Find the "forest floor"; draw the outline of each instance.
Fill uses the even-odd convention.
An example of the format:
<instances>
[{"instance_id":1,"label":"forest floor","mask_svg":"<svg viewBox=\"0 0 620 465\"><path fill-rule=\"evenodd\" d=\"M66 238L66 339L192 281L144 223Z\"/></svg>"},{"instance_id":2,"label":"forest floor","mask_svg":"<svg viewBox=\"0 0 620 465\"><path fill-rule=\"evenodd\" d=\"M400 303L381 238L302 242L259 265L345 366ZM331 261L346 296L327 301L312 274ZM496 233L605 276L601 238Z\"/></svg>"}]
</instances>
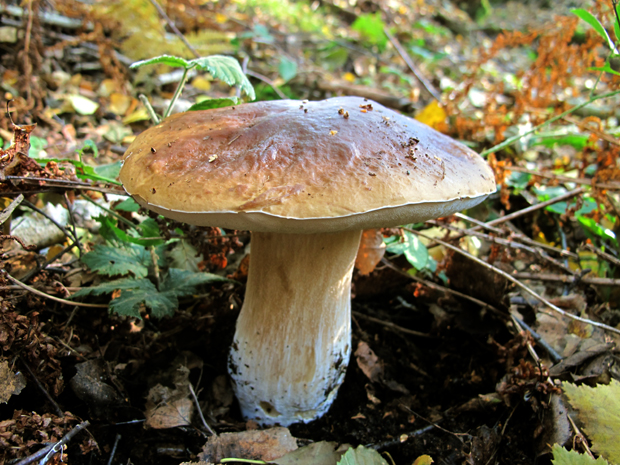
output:
<instances>
[{"instance_id":1,"label":"forest floor","mask_svg":"<svg viewBox=\"0 0 620 465\"><path fill-rule=\"evenodd\" d=\"M406 465L427 454L438 464L551 464L553 443L583 452L588 441L571 421L579 422L560 386L566 381L593 386L618 380L619 302L620 167L618 75L598 72L610 54L606 43L570 10L590 6L574 0L550 7L544 2L447 2L436 0L290 3L265 0L214 3L189 0L163 3L164 17L152 2L135 0L87 4L71 0L49 3L36 0L0 5L0 74L8 112L0 116L0 136L5 143L0 164L3 234L0 289L0 463L126 463L175 464L192 461L217 462L228 457L292 463L334 464L344 450L361 445L379 451L388 462ZM243 420L228 378L227 361L247 277L248 232L192 227L168 221L129 205L116 177L125 148L152 122L137 94L144 93L160 114L170 100L180 76L164 66L129 70L130 63L166 53L190 58L225 53L239 58L260 100L283 98L318 100L339 95L360 95L416 118L484 153L496 175L499 191L467 214L382 231L387 253L370 274L353 273L353 355L333 406L322 418L257 438L258 424ZM177 307L159 319L146 300L138 300L138 316L113 309L122 293L117 290L72 300L74 295L125 275L159 281L159 266L196 274L207 272L233 280L196 285L193 292L175 295ZM233 97L235 91L206 73L191 76L174 111L187 110L197 99ZM612 2L598 2L593 13L613 31ZM293 459L285 454L315 443L326 444L322 452L307 447ZM106 270L101 260L127 266L124 272ZM407 231L412 228L433 236L434 244ZM533 132L532 128L560 115L554 122ZM146 247L148 237L158 237L157 247Z\"/></svg>"}]
</instances>

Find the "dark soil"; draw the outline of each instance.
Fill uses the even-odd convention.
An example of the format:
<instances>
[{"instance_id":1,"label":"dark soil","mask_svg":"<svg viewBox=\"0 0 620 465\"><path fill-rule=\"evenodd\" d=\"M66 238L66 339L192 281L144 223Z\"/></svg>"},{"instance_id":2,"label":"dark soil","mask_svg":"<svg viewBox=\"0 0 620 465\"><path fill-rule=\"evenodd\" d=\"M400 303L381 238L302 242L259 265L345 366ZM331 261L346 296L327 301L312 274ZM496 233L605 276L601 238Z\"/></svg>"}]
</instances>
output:
<instances>
[{"instance_id":1,"label":"dark soil","mask_svg":"<svg viewBox=\"0 0 620 465\"><path fill-rule=\"evenodd\" d=\"M336 401L326 416L309 424L292 425L291 431L301 444L322 440L371 447L390 454L396 464L411 464L419 455L428 454L439 464L485 463L516 464L536 462L535 432L542 410L536 408L545 398L524 400L525 390L505 394L510 406L503 402L486 402L480 397L494 393L499 382L525 354L522 342L511 334L500 317L484 312L472 305L427 294L415 300L409 284L389 275L389 294L368 296L358 295L353 301L353 347L366 342L384 364L384 377L373 383L365 376L353 357ZM220 401L213 393L213 385L218 376L226 375L227 351L232 338L242 288L216 288L209 299L169 319L146 322L141 332L130 332L131 324L110 316L103 310L79 310L72 323L74 333L85 347L92 347L89 359L101 358L106 362L104 381L118 392L118 401L107 405L88 399L79 399L69 385L82 358L68 352L61 359L65 389L57 400L62 409L91 422L89 430L100 449L83 454L80 445L81 436L70 443L67 451L73 464L92 464L107 463L117 435L121 434L114 460L118 463L174 464L195 459L206 439L196 417L192 426L160 430L145 429L143 425L145 397L155 378L165 379L173 361L180 356L202 360L202 368L192 368L190 379L198 391L205 412L215 411ZM14 409L42 412L54 410L33 382L26 389L0 408L1 418L11 418ZM234 403L224 413L206 420L219 432L246 430L247 426ZM44 313L48 335L58 335L69 313L62 310ZM422 337L407 334L364 319L365 315L428 334ZM357 279L357 287L363 295L363 280Z\"/></svg>"}]
</instances>

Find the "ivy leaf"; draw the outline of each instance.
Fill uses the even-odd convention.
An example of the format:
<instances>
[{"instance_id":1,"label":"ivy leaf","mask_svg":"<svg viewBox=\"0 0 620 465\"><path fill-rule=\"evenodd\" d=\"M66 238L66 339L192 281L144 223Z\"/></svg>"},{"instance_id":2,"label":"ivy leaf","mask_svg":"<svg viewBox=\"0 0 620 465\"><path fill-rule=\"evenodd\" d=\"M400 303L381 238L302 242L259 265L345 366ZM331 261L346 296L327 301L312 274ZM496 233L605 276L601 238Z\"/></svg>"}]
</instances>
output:
<instances>
[{"instance_id":1,"label":"ivy leaf","mask_svg":"<svg viewBox=\"0 0 620 465\"><path fill-rule=\"evenodd\" d=\"M151 259L149 252L144 247L138 246L117 246L95 245L94 250L84 255L81 259L90 269L104 275L111 276L132 274L137 277L146 277Z\"/></svg>"},{"instance_id":2,"label":"ivy leaf","mask_svg":"<svg viewBox=\"0 0 620 465\"><path fill-rule=\"evenodd\" d=\"M229 56L217 55L210 56L193 59L188 62L189 67L196 67L200 70L205 70L211 74L214 78L219 79L231 86L237 85L253 101L256 97L253 87L247 78L237 60Z\"/></svg>"},{"instance_id":3,"label":"ivy leaf","mask_svg":"<svg viewBox=\"0 0 620 465\"><path fill-rule=\"evenodd\" d=\"M385 459L374 449L368 449L363 446L359 446L355 449L349 448L336 465L388 465Z\"/></svg>"},{"instance_id":4,"label":"ivy leaf","mask_svg":"<svg viewBox=\"0 0 620 465\"><path fill-rule=\"evenodd\" d=\"M130 65L130 69L134 69L142 67L148 65L159 64L163 64L168 66L175 67L190 68L188 61L180 57L173 56L167 55L160 55L162 56L155 57L148 59L139 61L134 63Z\"/></svg>"},{"instance_id":5,"label":"ivy leaf","mask_svg":"<svg viewBox=\"0 0 620 465\"><path fill-rule=\"evenodd\" d=\"M212 109L217 108L221 108L236 105L240 103L238 97L228 97L224 98L220 98L208 99L198 103L192 105L187 111L196 111Z\"/></svg>"}]
</instances>

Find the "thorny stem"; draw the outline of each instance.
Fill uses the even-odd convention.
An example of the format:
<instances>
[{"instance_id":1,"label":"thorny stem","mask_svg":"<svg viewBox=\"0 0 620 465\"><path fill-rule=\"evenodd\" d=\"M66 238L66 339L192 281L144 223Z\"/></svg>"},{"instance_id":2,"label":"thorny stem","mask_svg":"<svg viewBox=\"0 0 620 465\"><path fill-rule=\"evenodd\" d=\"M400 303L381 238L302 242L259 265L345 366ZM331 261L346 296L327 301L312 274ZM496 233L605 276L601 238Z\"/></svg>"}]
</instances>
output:
<instances>
[{"instance_id":1,"label":"thorny stem","mask_svg":"<svg viewBox=\"0 0 620 465\"><path fill-rule=\"evenodd\" d=\"M538 300L553 311L567 318L571 319L595 326L614 333L620 334L620 329L615 328L589 319L573 315L561 309L521 282L508 273L488 263L453 245L439 239L431 237L418 231L408 229L408 231L425 238L431 240L447 248L465 256L477 263L493 271L513 283Z\"/></svg>"},{"instance_id":2,"label":"thorny stem","mask_svg":"<svg viewBox=\"0 0 620 465\"><path fill-rule=\"evenodd\" d=\"M509 146L526 136L536 132L543 127L556 121L592 103L597 100L611 97L620 93L620 90L610 92L592 97L587 101L573 107L560 114L555 116L524 133L507 139L503 142L480 153L481 157L485 157L491 153L496 152Z\"/></svg>"}]
</instances>

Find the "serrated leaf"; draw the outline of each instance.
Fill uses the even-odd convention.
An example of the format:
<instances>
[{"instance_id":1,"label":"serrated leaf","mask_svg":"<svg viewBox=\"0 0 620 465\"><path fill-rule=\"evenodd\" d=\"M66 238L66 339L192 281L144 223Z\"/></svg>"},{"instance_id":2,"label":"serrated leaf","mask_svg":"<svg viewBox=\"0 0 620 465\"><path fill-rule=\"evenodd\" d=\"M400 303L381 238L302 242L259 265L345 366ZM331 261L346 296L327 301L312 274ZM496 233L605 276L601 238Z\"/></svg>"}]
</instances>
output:
<instances>
[{"instance_id":1,"label":"serrated leaf","mask_svg":"<svg viewBox=\"0 0 620 465\"><path fill-rule=\"evenodd\" d=\"M161 291L173 294L178 297L181 297L194 294L198 286L213 282L230 282L230 280L221 276L210 273L200 272L195 272L174 268L170 268L166 276L161 285Z\"/></svg>"},{"instance_id":2,"label":"serrated leaf","mask_svg":"<svg viewBox=\"0 0 620 465\"><path fill-rule=\"evenodd\" d=\"M219 79L231 86L239 86L242 91L252 100L256 98L254 90L251 84L247 78L237 60L231 57L222 55L212 55L210 56L193 59L188 62L189 67L195 66L201 70L205 70L211 74L214 78Z\"/></svg>"},{"instance_id":3,"label":"serrated leaf","mask_svg":"<svg viewBox=\"0 0 620 465\"><path fill-rule=\"evenodd\" d=\"M192 105L187 111L196 111L227 107L239 104L239 99L236 97L228 97L226 98L220 98L208 99L198 103Z\"/></svg>"},{"instance_id":4,"label":"serrated leaf","mask_svg":"<svg viewBox=\"0 0 620 465\"><path fill-rule=\"evenodd\" d=\"M363 446L359 446L355 449L349 448L336 465L388 465L385 459L374 449L368 449Z\"/></svg>"},{"instance_id":5,"label":"serrated leaf","mask_svg":"<svg viewBox=\"0 0 620 465\"><path fill-rule=\"evenodd\" d=\"M187 60L180 57L167 55L160 55L162 56L155 57L148 59L139 61L131 64L129 68L134 69L139 68L148 65L158 64L162 64L173 67L178 67L189 68L190 66Z\"/></svg>"},{"instance_id":6,"label":"serrated leaf","mask_svg":"<svg viewBox=\"0 0 620 465\"><path fill-rule=\"evenodd\" d=\"M82 297L90 295L99 295L112 293L119 290L140 290L148 292L157 292L157 290L153 283L147 279L141 278L121 278L116 280L101 283L95 286L86 287L81 289L74 294L73 297Z\"/></svg>"},{"instance_id":7,"label":"serrated leaf","mask_svg":"<svg viewBox=\"0 0 620 465\"><path fill-rule=\"evenodd\" d=\"M120 296L110 301L109 310L122 315L133 316L141 319L139 310L142 303L151 310L151 315L156 318L162 318L166 316L171 316L178 307L178 301L175 296L167 293L161 293L156 291L146 291L142 289L121 291Z\"/></svg>"},{"instance_id":8,"label":"serrated leaf","mask_svg":"<svg viewBox=\"0 0 620 465\"><path fill-rule=\"evenodd\" d=\"M580 419L584 424L584 431L592 441L592 450L611 462L616 464L620 463L620 443L618 439L620 430L620 382L612 379L610 385L599 385L594 388L584 385L579 386L569 383L563 383L562 387L573 407L578 410Z\"/></svg>"},{"instance_id":9,"label":"serrated leaf","mask_svg":"<svg viewBox=\"0 0 620 465\"><path fill-rule=\"evenodd\" d=\"M600 457L596 460L586 454L581 454L575 451L569 451L555 443L552 450L553 456L552 464L557 465L608 465L608 462L604 458Z\"/></svg>"},{"instance_id":10,"label":"serrated leaf","mask_svg":"<svg viewBox=\"0 0 620 465\"><path fill-rule=\"evenodd\" d=\"M572 9L571 12L590 25L607 43L609 47L614 53L618 53L614 43L609 36L606 30L596 17L591 14L591 13L584 9Z\"/></svg>"},{"instance_id":11,"label":"serrated leaf","mask_svg":"<svg viewBox=\"0 0 620 465\"><path fill-rule=\"evenodd\" d=\"M95 245L94 250L84 255L81 259L90 269L106 276L125 275L131 273L138 277L146 277L148 270L148 266L150 263L150 254L144 248L139 246L127 247L114 247L103 245Z\"/></svg>"},{"instance_id":12,"label":"serrated leaf","mask_svg":"<svg viewBox=\"0 0 620 465\"><path fill-rule=\"evenodd\" d=\"M196 272L199 271L198 265L204 258L187 240L180 240L175 243L173 247L166 251L166 256L169 261L170 267Z\"/></svg>"}]
</instances>

